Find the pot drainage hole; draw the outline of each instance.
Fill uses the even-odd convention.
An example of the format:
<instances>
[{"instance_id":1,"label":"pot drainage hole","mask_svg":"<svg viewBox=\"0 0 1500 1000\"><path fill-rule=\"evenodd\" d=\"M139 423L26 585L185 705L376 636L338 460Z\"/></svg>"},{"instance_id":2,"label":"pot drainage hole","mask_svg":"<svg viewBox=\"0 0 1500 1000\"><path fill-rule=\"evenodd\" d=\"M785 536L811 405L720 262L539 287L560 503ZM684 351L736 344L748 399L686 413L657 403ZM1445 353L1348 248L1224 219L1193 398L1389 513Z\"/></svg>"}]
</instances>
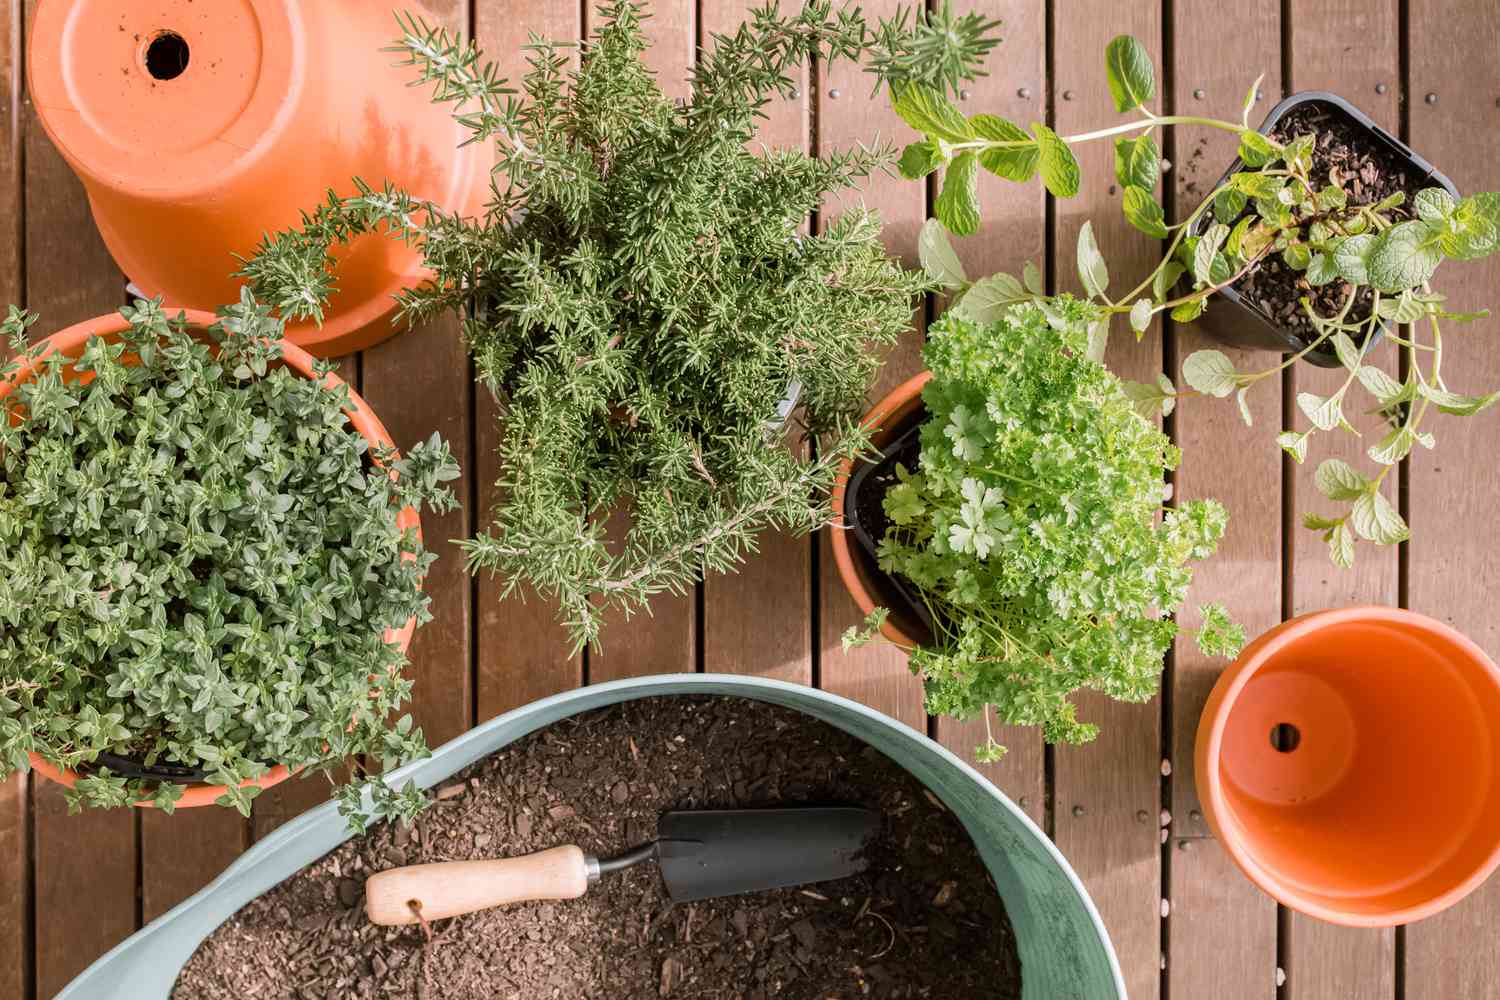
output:
<instances>
[{"instance_id":1,"label":"pot drainage hole","mask_svg":"<svg viewBox=\"0 0 1500 1000\"><path fill-rule=\"evenodd\" d=\"M1289 753L1297 749L1301 740L1300 730L1295 726L1289 723L1279 723L1270 730L1270 743L1278 752Z\"/></svg>"},{"instance_id":2,"label":"pot drainage hole","mask_svg":"<svg viewBox=\"0 0 1500 1000\"><path fill-rule=\"evenodd\" d=\"M147 71L153 78L164 81L175 79L185 71L189 62L189 46L183 37L173 31L162 31L146 46L145 63Z\"/></svg>"}]
</instances>

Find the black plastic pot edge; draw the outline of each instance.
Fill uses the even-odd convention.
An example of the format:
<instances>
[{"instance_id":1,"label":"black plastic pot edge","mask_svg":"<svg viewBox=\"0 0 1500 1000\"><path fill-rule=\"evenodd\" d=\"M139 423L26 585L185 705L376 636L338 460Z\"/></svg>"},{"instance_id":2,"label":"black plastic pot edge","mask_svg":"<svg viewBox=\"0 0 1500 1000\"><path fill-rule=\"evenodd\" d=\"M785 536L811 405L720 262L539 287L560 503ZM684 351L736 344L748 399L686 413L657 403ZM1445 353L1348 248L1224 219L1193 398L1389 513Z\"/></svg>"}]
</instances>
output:
<instances>
[{"instance_id":1,"label":"black plastic pot edge","mask_svg":"<svg viewBox=\"0 0 1500 1000\"><path fill-rule=\"evenodd\" d=\"M93 774L107 768L112 776L168 783L192 784L208 781L209 774L206 770L162 763L147 765L138 759L101 752L94 761L76 768L80 774Z\"/></svg>"},{"instance_id":2,"label":"black plastic pot edge","mask_svg":"<svg viewBox=\"0 0 1500 1000\"><path fill-rule=\"evenodd\" d=\"M1234 348L1271 351L1284 354L1296 354L1306 347L1305 343L1272 321L1230 286L1218 291L1207 309L1192 325L1214 340ZM1429 181L1445 189L1457 199L1459 191L1449 178L1403 142L1379 126L1372 118L1338 95L1324 91L1304 91L1286 97L1272 108L1256 131L1266 135L1284 115L1299 105L1316 102L1332 106L1360 125L1397 157L1406 161ZM1326 344L1306 353L1304 360L1321 367L1339 367L1340 363L1332 347ZM1237 156L1215 185L1215 189L1245 165ZM1383 335L1389 324L1385 323L1370 338L1371 343ZM1206 223L1206 214L1194 227L1192 234L1197 235Z\"/></svg>"},{"instance_id":3,"label":"black plastic pot edge","mask_svg":"<svg viewBox=\"0 0 1500 1000\"><path fill-rule=\"evenodd\" d=\"M922 625L927 634L910 636L922 645L929 645L936 631L931 613L924 600L901 580L882 571L878 565L878 541L867 531L858 516L858 499L871 475L883 467L892 455L899 453L920 430L926 415L925 406L920 406L894 429L894 437L880 452L879 461L859 461L852 471L844 495L844 522L854 534L857 544L856 558L863 552L872 575L882 586L881 599L891 603L897 599Z\"/></svg>"}]
</instances>

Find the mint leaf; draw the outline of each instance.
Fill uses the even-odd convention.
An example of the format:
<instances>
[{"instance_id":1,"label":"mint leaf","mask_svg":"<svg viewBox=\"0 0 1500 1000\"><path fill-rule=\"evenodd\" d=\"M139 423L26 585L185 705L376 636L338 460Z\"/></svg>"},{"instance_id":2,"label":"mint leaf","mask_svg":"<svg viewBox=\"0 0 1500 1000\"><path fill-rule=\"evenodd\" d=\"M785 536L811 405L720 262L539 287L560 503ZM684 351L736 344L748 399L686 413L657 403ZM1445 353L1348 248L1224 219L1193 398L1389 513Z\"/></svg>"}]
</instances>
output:
<instances>
[{"instance_id":1,"label":"mint leaf","mask_svg":"<svg viewBox=\"0 0 1500 1000\"><path fill-rule=\"evenodd\" d=\"M1343 421L1342 406L1343 393L1341 391L1325 399L1311 392L1302 392L1297 394L1297 403L1300 409L1317 428L1323 430L1333 430Z\"/></svg>"},{"instance_id":2,"label":"mint leaf","mask_svg":"<svg viewBox=\"0 0 1500 1000\"><path fill-rule=\"evenodd\" d=\"M1117 138L1115 142L1115 173L1121 188L1138 187L1148 192L1154 189L1160 178L1160 155L1157 145L1149 134L1142 134L1132 139Z\"/></svg>"},{"instance_id":3,"label":"mint leaf","mask_svg":"<svg viewBox=\"0 0 1500 1000\"><path fill-rule=\"evenodd\" d=\"M1055 132L1043 124L1033 122L1031 129L1037 140L1040 159L1040 170L1044 185L1053 196L1059 198L1068 198L1077 194L1080 185L1081 169L1070 148Z\"/></svg>"},{"instance_id":4,"label":"mint leaf","mask_svg":"<svg viewBox=\"0 0 1500 1000\"><path fill-rule=\"evenodd\" d=\"M1219 350L1197 350L1184 361L1182 369L1184 380L1194 389L1205 394L1221 398L1227 397L1237 386L1237 373L1231 360Z\"/></svg>"},{"instance_id":5,"label":"mint leaf","mask_svg":"<svg viewBox=\"0 0 1500 1000\"><path fill-rule=\"evenodd\" d=\"M1079 277L1086 294L1090 298L1102 297L1107 289L1109 281L1107 266L1094 237L1090 221L1085 221L1080 229L1076 252Z\"/></svg>"},{"instance_id":6,"label":"mint leaf","mask_svg":"<svg viewBox=\"0 0 1500 1000\"><path fill-rule=\"evenodd\" d=\"M1205 284L1212 283L1215 259L1229 232L1228 227L1216 222L1199 239L1195 247L1193 257L1193 272L1196 280Z\"/></svg>"},{"instance_id":7,"label":"mint leaf","mask_svg":"<svg viewBox=\"0 0 1500 1000\"><path fill-rule=\"evenodd\" d=\"M1247 166L1253 169L1262 167L1274 161L1280 155L1275 147L1266 137L1255 131L1242 132L1238 152L1239 159Z\"/></svg>"},{"instance_id":8,"label":"mint leaf","mask_svg":"<svg viewBox=\"0 0 1500 1000\"><path fill-rule=\"evenodd\" d=\"M1140 335L1148 329L1152 314L1152 305L1150 300L1143 298L1138 300L1132 305L1129 315L1130 326Z\"/></svg>"},{"instance_id":9,"label":"mint leaf","mask_svg":"<svg viewBox=\"0 0 1500 1000\"><path fill-rule=\"evenodd\" d=\"M1109 88L1117 111L1123 113L1153 100L1156 96L1154 70L1150 55L1139 41L1129 35L1120 35L1113 39L1106 48L1106 65Z\"/></svg>"},{"instance_id":10,"label":"mint leaf","mask_svg":"<svg viewBox=\"0 0 1500 1000\"><path fill-rule=\"evenodd\" d=\"M1418 390L1421 395L1431 400L1442 412L1464 416L1473 415L1487 408L1500 399L1500 391L1480 396L1469 396L1455 393L1422 383Z\"/></svg>"},{"instance_id":11,"label":"mint leaf","mask_svg":"<svg viewBox=\"0 0 1500 1000\"><path fill-rule=\"evenodd\" d=\"M1327 536L1330 552L1331 561L1341 568L1347 569L1352 567L1354 560L1354 539L1346 523L1341 521L1333 525Z\"/></svg>"},{"instance_id":12,"label":"mint leaf","mask_svg":"<svg viewBox=\"0 0 1500 1000\"><path fill-rule=\"evenodd\" d=\"M1368 283L1380 291L1397 292L1419 286L1431 277L1442 258L1438 235L1430 224L1419 220L1413 220L1395 225L1377 237L1368 258Z\"/></svg>"},{"instance_id":13,"label":"mint leaf","mask_svg":"<svg viewBox=\"0 0 1500 1000\"><path fill-rule=\"evenodd\" d=\"M941 191L934 203L934 210L937 217L949 230L958 235L971 235L977 231L980 219L977 182L978 170L978 157L972 152L966 152L955 158L946 173Z\"/></svg>"},{"instance_id":14,"label":"mint leaf","mask_svg":"<svg viewBox=\"0 0 1500 1000\"><path fill-rule=\"evenodd\" d=\"M937 144L929 139L907 145L898 162L898 168L902 176L908 179L919 179L928 175L938 168L943 163L943 156Z\"/></svg>"},{"instance_id":15,"label":"mint leaf","mask_svg":"<svg viewBox=\"0 0 1500 1000\"><path fill-rule=\"evenodd\" d=\"M969 119L969 123L980 138L993 141L1024 142L1023 146L982 149L979 154L980 165L992 173L1012 181L1025 182L1035 174L1040 156L1036 140L1020 127L1000 117L986 114L976 114Z\"/></svg>"},{"instance_id":16,"label":"mint leaf","mask_svg":"<svg viewBox=\"0 0 1500 1000\"><path fill-rule=\"evenodd\" d=\"M1305 460L1307 452L1307 434L1291 431L1287 431L1279 434L1276 440L1278 445L1300 464Z\"/></svg>"},{"instance_id":17,"label":"mint leaf","mask_svg":"<svg viewBox=\"0 0 1500 1000\"><path fill-rule=\"evenodd\" d=\"M1337 501L1347 501L1357 499L1368 491L1369 481L1357 472L1343 460L1330 458L1323 461L1318 467L1315 474L1315 486L1319 492L1329 499Z\"/></svg>"},{"instance_id":18,"label":"mint leaf","mask_svg":"<svg viewBox=\"0 0 1500 1000\"><path fill-rule=\"evenodd\" d=\"M1409 536L1408 527L1394 507L1380 491L1368 491L1356 499L1351 510L1350 520L1355 531L1362 537L1380 544L1393 544L1406 540Z\"/></svg>"},{"instance_id":19,"label":"mint leaf","mask_svg":"<svg viewBox=\"0 0 1500 1000\"><path fill-rule=\"evenodd\" d=\"M1004 273L999 273L977 280L952 308L975 322L986 323L997 321L1006 308L1018 302L1031 300L1032 296L1014 276Z\"/></svg>"},{"instance_id":20,"label":"mint leaf","mask_svg":"<svg viewBox=\"0 0 1500 1000\"><path fill-rule=\"evenodd\" d=\"M1162 209L1145 189L1135 186L1125 187L1122 207L1126 219L1137 229L1154 239L1165 239L1169 234L1164 221L1164 214Z\"/></svg>"},{"instance_id":21,"label":"mint leaf","mask_svg":"<svg viewBox=\"0 0 1500 1000\"><path fill-rule=\"evenodd\" d=\"M1158 269L1153 279L1153 293L1158 302L1165 301L1176 283L1185 272L1185 268L1175 261L1168 261Z\"/></svg>"},{"instance_id":22,"label":"mint leaf","mask_svg":"<svg viewBox=\"0 0 1500 1000\"><path fill-rule=\"evenodd\" d=\"M967 277L964 269L941 222L935 219L929 219L924 222L918 236L918 257L925 273L942 287L950 289L962 288L967 282Z\"/></svg>"},{"instance_id":23,"label":"mint leaf","mask_svg":"<svg viewBox=\"0 0 1500 1000\"><path fill-rule=\"evenodd\" d=\"M1337 265L1332 257L1326 253L1320 252L1313 255L1308 265L1305 276L1310 285L1317 287L1328 283L1339 276Z\"/></svg>"},{"instance_id":24,"label":"mint leaf","mask_svg":"<svg viewBox=\"0 0 1500 1000\"><path fill-rule=\"evenodd\" d=\"M975 132L959 109L950 102L944 94L921 83L909 82L898 86L891 106L905 122L917 131L953 142L963 142L976 138Z\"/></svg>"},{"instance_id":25,"label":"mint leaf","mask_svg":"<svg viewBox=\"0 0 1500 1000\"><path fill-rule=\"evenodd\" d=\"M1446 223L1457 207L1453 197L1443 188L1427 188L1417 193L1414 199L1414 208L1419 219L1434 224Z\"/></svg>"}]
</instances>

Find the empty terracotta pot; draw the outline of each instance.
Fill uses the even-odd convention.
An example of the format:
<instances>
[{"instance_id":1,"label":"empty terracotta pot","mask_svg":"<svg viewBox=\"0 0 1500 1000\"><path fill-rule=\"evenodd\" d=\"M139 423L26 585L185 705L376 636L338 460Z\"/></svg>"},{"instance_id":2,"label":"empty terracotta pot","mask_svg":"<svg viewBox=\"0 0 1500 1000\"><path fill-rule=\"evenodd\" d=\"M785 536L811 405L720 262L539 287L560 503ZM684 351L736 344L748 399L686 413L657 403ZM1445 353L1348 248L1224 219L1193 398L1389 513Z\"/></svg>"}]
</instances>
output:
<instances>
[{"instance_id":1,"label":"empty terracotta pot","mask_svg":"<svg viewBox=\"0 0 1500 1000\"><path fill-rule=\"evenodd\" d=\"M477 212L487 195L491 150L485 142L457 148L467 133L450 116L448 107L430 103L430 87L412 87L414 72L383 51L399 33L389 5L355 0L40 0L27 42L31 98L47 133L84 184L100 234L125 274L148 296L163 295L169 304L209 310L238 298L235 254L248 255L265 233L293 226L332 189L352 195L356 176L377 187L387 180L450 211ZM392 294L427 275L415 249L376 233L340 251L336 291L324 323L289 326L287 339L322 357L369 347L391 335Z\"/></svg>"},{"instance_id":2,"label":"empty terracotta pot","mask_svg":"<svg viewBox=\"0 0 1500 1000\"><path fill-rule=\"evenodd\" d=\"M91 337L114 338L128 328L128 322L120 314L110 314L76 324L45 339L36 358L24 360L14 376L0 381L0 400L4 399L15 387L31 378L41 360L59 351L66 357L78 357ZM393 440L366 402L350 387L347 413L352 427L373 446L395 447ZM200 782L187 785L175 807L180 809L213 805L224 792L223 786ZM315 378L313 357L291 344L282 342L282 363L304 378ZM79 777L77 772L56 767L34 752L29 757L32 768L43 777L72 788ZM416 625L415 617L398 629L387 629L383 639L405 651L409 648ZM285 780L293 773L286 765L276 764L257 780L241 783L268 788ZM409 506L397 514L397 525L402 528L414 528L420 538L421 530L419 513ZM188 323L197 328L205 328L217 321L215 316L205 312L190 311L185 314ZM345 384L335 373L323 376L323 384L334 390ZM154 803L147 800L133 803L136 807L155 808Z\"/></svg>"},{"instance_id":3,"label":"empty terracotta pot","mask_svg":"<svg viewBox=\"0 0 1500 1000\"><path fill-rule=\"evenodd\" d=\"M1483 882L1500 861L1500 790L1495 787L1500 750L1500 672L1483 650L1452 628L1425 616L1397 608L1359 607L1312 613L1284 623L1259 637L1219 679L1205 707L1196 743L1197 788L1207 817L1226 850L1252 880L1281 903L1313 917L1349 926L1392 926L1426 918L1456 903Z\"/></svg>"}]
</instances>

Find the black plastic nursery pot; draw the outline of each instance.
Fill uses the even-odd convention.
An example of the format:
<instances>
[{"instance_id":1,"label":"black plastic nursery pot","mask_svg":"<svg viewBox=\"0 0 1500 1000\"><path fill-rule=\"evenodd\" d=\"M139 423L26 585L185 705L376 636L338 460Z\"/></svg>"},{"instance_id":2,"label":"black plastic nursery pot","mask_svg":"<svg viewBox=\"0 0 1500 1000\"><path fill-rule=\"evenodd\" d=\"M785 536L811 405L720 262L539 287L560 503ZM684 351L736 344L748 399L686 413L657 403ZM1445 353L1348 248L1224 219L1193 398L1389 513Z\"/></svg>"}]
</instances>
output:
<instances>
[{"instance_id":1,"label":"black plastic nursery pot","mask_svg":"<svg viewBox=\"0 0 1500 1000\"><path fill-rule=\"evenodd\" d=\"M1306 342L1271 315L1242 290L1243 280L1218 292L1201 317L1194 322L1196 327L1215 340L1230 347L1295 354L1306 348ZM1429 162L1379 126L1372 118L1338 95L1322 91L1306 91L1289 96L1274 106L1257 130L1262 134L1271 134L1280 121L1295 110L1312 104L1332 119L1352 126L1379 151L1413 177L1420 177L1424 186L1437 186L1445 189L1457 199L1458 191L1452 182ZM1340 363L1331 345L1325 343L1304 355L1307 361L1322 367L1338 367ZM1217 187L1245 166L1237 157L1213 187ZM1194 226L1194 236L1208 225L1209 220L1207 214ZM1374 336L1382 335L1388 324L1383 324Z\"/></svg>"}]
</instances>

